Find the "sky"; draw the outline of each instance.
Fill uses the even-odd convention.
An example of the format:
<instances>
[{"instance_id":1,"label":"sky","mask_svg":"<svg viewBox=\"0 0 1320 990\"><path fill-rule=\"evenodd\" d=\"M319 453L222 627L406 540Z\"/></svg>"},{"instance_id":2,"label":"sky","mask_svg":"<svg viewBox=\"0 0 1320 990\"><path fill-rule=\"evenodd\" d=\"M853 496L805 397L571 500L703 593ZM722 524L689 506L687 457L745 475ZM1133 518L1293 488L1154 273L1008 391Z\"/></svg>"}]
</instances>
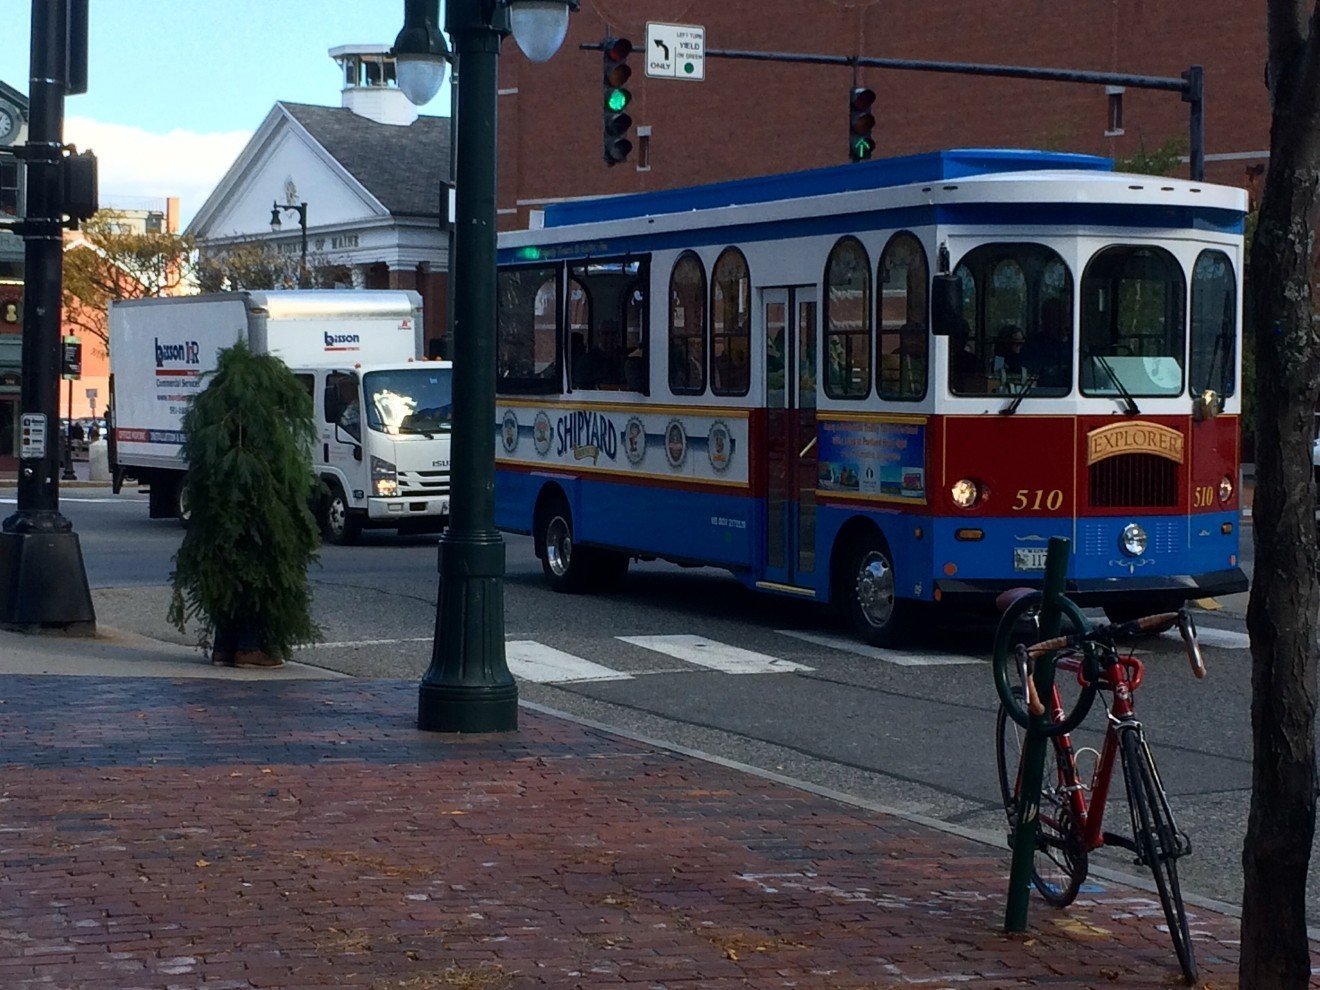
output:
<instances>
[{"instance_id":1,"label":"sky","mask_svg":"<svg viewBox=\"0 0 1320 990\"><path fill-rule=\"evenodd\" d=\"M90 0L88 93L66 98L65 142L97 154L102 205L180 197L183 225L193 217L277 100L339 107L341 84L338 67L327 54L330 48L346 44L391 44L402 25L404 0ZM26 95L29 91L31 0L1 0L5 29L0 31L0 80ZM435 114L447 112L439 98L423 110Z\"/></svg>"}]
</instances>

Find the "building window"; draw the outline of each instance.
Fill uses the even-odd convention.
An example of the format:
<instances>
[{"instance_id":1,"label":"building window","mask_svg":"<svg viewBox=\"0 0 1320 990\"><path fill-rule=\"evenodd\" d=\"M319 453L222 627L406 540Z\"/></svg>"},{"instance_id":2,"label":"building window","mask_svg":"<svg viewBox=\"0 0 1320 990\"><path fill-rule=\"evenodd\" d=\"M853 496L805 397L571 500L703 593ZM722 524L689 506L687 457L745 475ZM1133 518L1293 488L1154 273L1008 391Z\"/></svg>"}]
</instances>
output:
<instances>
[{"instance_id":1,"label":"building window","mask_svg":"<svg viewBox=\"0 0 1320 990\"><path fill-rule=\"evenodd\" d=\"M1108 118L1106 132L1106 136L1119 136L1124 134L1123 106L1124 94L1124 87L1110 86L1106 88Z\"/></svg>"},{"instance_id":2,"label":"building window","mask_svg":"<svg viewBox=\"0 0 1320 990\"><path fill-rule=\"evenodd\" d=\"M0 160L0 214L12 216L17 216L20 208L19 195L19 170L17 162L13 160Z\"/></svg>"},{"instance_id":3,"label":"building window","mask_svg":"<svg viewBox=\"0 0 1320 990\"><path fill-rule=\"evenodd\" d=\"M745 257L737 248L729 247L719 256L712 271L711 314L711 391L716 395L743 396L748 394L750 386L750 338L751 310L749 269Z\"/></svg>"},{"instance_id":4,"label":"building window","mask_svg":"<svg viewBox=\"0 0 1320 990\"><path fill-rule=\"evenodd\" d=\"M864 399L870 392L871 320L871 282L869 258L862 244L855 237L844 237L831 249L825 272L824 344L827 356L826 393L830 398Z\"/></svg>"},{"instance_id":5,"label":"building window","mask_svg":"<svg viewBox=\"0 0 1320 990\"><path fill-rule=\"evenodd\" d=\"M679 257L671 275L669 291L669 358L668 379L671 392L675 394L699 394L705 391L706 349L706 281L704 268L698 256L690 250Z\"/></svg>"}]
</instances>

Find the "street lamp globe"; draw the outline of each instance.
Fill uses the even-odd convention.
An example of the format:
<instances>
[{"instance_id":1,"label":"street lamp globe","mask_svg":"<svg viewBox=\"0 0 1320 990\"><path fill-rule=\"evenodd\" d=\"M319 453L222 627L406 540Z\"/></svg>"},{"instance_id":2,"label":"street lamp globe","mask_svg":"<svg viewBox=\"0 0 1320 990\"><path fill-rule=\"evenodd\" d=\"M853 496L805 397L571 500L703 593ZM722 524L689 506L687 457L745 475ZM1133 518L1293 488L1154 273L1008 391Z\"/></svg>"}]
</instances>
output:
<instances>
[{"instance_id":1,"label":"street lamp globe","mask_svg":"<svg viewBox=\"0 0 1320 990\"><path fill-rule=\"evenodd\" d=\"M450 53L444 38L439 29L438 15L439 7L438 0L405 0L405 23L396 38L391 52L394 56L398 86L408 100L416 106L424 105L434 98L443 84Z\"/></svg>"},{"instance_id":2,"label":"street lamp globe","mask_svg":"<svg viewBox=\"0 0 1320 990\"><path fill-rule=\"evenodd\" d=\"M440 90L446 76L446 63L443 59L432 56L412 55L399 54L396 58L397 81L400 89L408 100L414 105L421 106L431 101Z\"/></svg>"},{"instance_id":3,"label":"street lamp globe","mask_svg":"<svg viewBox=\"0 0 1320 990\"><path fill-rule=\"evenodd\" d=\"M531 61L540 63L549 60L560 48L567 34L570 10L578 8L577 0L509 0L510 26L515 40L526 57Z\"/></svg>"}]
</instances>

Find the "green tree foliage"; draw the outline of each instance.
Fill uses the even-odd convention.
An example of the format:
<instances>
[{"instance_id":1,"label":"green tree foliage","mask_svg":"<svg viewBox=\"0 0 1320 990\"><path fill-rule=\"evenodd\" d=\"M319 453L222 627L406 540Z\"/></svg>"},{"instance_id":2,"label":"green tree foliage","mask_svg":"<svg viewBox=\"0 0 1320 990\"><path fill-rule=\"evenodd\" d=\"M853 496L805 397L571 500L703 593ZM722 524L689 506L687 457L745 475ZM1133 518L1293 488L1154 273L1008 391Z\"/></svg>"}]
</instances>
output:
<instances>
[{"instance_id":1,"label":"green tree foliage","mask_svg":"<svg viewBox=\"0 0 1320 990\"><path fill-rule=\"evenodd\" d=\"M191 236L174 233L140 232L124 214L111 210L101 210L82 225L80 236L71 242L64 255L63 280L64 307L67 321L82 331L100 340L104 348L108 343L107 315L109 303L115 300L147 298L174 294L187 286L192 276L193 242Z\"/></svg>"},{"instance_id":2,"label":"green tree foliage","mask_svg":"<svg viewBox=\"0 0 1320 990\"><path fill-rule=\"evenodd\" d=\"M1183 167L1185 157L1188 153L1188 141L1184 138L1176 137L1165 140L1157 149L1147 151L1143 139L1140 143L1138 151L1129 156L1115 159L1114 166L1116 171L1151 175L1170 176Z\"/></svg>"},{"instance_id":3,"label":"green tree foliage","mask_svg":"<svg viewBox=\"0 0 1320 990\"><path fill-rule=\"evenodd\" d=\"M203 293L244 290L268 290L304 287L334 288L336 277L344 274L343 269L330 264L324 255L309 253L306 272L301 272L301 256L278 252L268 244L246 243L217 248L207 248L197 259L195 270L198 290Z\"/></svg>"},{"instance_id":4,"label":"green tree foliage","mask_svg":"<svg viewBox=\"0 0 1320 990\"><path fill-rule=\"evenodd\" d=\"M314 486L309 450L315 436L311 396L284 363L275 357L255 355L241 342L220 352L217 369L185 413L183 454L189 466L183 494L190 513L185 538L175 558L169 620L183 632L189 619L198 620L202 647L214 642L217 631L247 630L269 655L288 658L294 646L317 641L320 633L311 617L307 569L317 558L319 532L308 502Z\"/></svg>"}]
</instances>

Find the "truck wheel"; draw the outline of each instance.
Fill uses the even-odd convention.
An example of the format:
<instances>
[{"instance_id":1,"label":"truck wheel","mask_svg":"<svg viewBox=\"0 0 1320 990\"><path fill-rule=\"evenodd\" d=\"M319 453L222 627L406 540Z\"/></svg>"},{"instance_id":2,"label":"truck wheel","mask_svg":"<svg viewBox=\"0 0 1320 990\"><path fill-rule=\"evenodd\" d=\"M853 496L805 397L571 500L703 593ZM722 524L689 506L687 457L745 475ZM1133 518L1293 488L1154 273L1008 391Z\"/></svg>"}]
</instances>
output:
<instances>
[{"instance_id":1,"label":"truck wheel","mask_svg":"<svg viewBox=\"0 0 1320 990\"><path fill-rule=\"evenodd\" d=\"M907 630L911 604L902 601L896 594L896 578L891 553L878 534L869 533L861 536L844 560L836 581L836 588L840 595L839 606L851 631L866 644L879 647L890 646L899 641Z\"/></svg>"},{"instance_id":2,"label":"truck wheel","mask_svg":"<svg viewBox=\"0 0 1320 990\"><path fill-rule=\"evenodd\" d=\"M174 508L175 514L181 525L186 526L190 520L191 511L186 492L186 476L179 479L175 487Z\"/></svg>"},{"instance_id":3,"label":"truck wheel","mask_svg":"<svg viewBox=\"0 0 1320 990\"><path fill-rule=\"evenodd\" d=\"M361 533L361 522L350 508L347 497L338 483L331 482L325 499L322 515L322 528L324 536L332 543L338 545L350 545L356 543Z\"/></svg>"}]
</instances>

